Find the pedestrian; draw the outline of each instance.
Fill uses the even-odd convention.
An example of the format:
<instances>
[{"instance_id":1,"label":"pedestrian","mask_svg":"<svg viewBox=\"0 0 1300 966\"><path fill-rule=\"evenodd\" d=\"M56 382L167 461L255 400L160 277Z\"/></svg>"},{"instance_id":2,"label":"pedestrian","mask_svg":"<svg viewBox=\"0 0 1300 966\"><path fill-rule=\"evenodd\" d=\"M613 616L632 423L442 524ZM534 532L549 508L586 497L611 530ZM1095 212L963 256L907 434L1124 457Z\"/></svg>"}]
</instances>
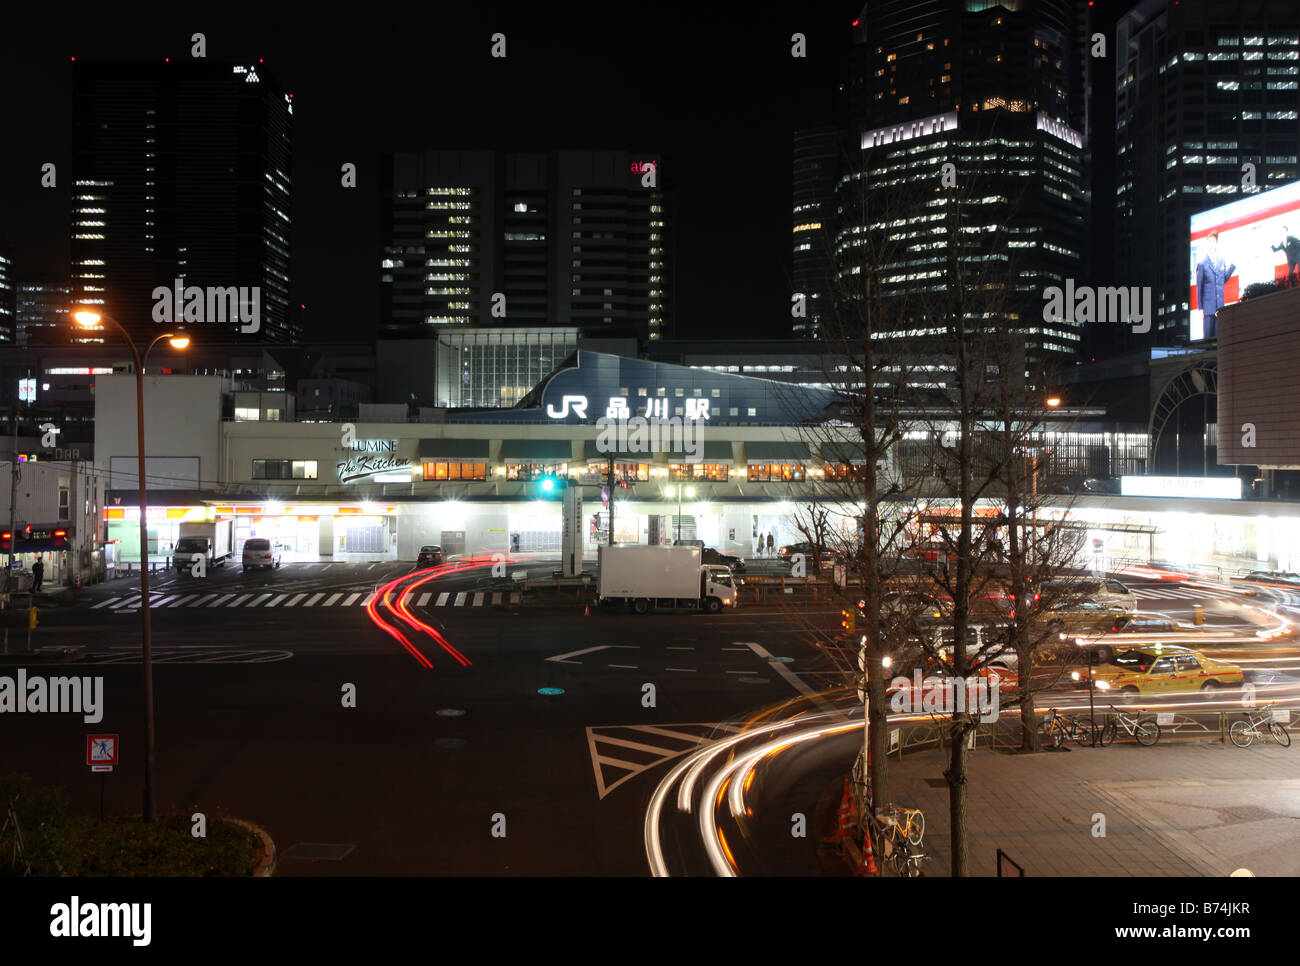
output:
<instances>
[{"instance_id":1,"label":"pedestrian","mask_svg":"<svg viewBox=\"0 0 1300 966\"><path fill-rule=\"evenodd\" d=\"M43 578L44 566L41 557L38 556L32 566L33 584L33 593L40 593Z\"/></svg>"},{"instance_id":2,"label":"pedestrian","mask_svg":"<svg viewBox=\"0 0 1300 966\"><path fill-rule=\"evenodd\" d=\"M769 532L766 543L769 556L774 555L774 539L773 534Z\"/></svg>"}]
</instances>

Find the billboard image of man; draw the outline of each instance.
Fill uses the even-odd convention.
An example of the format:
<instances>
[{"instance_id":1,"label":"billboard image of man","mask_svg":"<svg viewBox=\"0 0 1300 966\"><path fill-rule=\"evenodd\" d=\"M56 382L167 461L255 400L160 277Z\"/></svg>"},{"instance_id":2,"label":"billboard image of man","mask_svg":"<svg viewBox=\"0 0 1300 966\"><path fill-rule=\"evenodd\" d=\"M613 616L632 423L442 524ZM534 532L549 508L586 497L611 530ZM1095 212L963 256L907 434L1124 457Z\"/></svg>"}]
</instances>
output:
<instances>
[{"instance_id":1,"label":"billboard image of man","mask_svg":"<svg viewBox=\"0 0 1300 966\"><path fill-rule=\"evenodd\" d=\"M1284 251L1287 262L1286 282L1300 281L1300 239L1289 234L1288 226L1282 225L1282 242L1278 245L1271 246L1271 251Z\"/></svg>"},{"instance_id":2,"label":"billboard image of man","mask_svg":"<svg viewBox=\"0 0 1300 966\"><path fill-rule=\"evenodd\" d=\"M1203 314L1203 339L1217 338L1217 313L1224 305L1224 286L1235 271L1236 266L1227 264L1218 251L1219 232L1210 232L1207 238L1206 253L1196 268L1196 285L1198 306Z\"/></svg>"}]
</instances>

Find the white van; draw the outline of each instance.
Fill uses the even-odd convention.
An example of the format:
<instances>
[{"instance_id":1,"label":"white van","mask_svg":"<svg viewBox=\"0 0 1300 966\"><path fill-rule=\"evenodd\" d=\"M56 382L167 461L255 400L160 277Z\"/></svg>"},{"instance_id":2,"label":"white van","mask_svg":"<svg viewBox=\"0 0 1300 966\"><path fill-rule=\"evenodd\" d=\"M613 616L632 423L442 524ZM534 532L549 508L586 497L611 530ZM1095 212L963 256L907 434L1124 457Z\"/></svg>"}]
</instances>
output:
<instances>
[{"instance_id":1,"label":"white van","mask_svg":"<svg viewBox=\"0 0 1300 966\"><path fill-rule=\"evenodd\" d=\"M1137 613L1137 603L1135 595L1125 584L1114 578L1080 577L1076 578L1055 578L1044 581L1040 593L1049 594L1056 598L1086 599L1095 601L1107 607L1118 607L1130 614Z\"/></svg>"}]
</instances>

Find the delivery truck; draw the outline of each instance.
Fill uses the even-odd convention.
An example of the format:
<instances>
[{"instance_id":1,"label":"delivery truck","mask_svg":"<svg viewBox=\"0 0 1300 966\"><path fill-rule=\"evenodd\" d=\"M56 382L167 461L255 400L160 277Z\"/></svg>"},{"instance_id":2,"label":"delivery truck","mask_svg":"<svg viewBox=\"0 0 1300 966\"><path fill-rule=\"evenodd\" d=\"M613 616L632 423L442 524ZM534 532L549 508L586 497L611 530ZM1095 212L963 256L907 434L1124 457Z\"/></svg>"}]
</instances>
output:
<instances>
[{"instance_id":1,"label":"delivery truck","mask_svg":"<svg viewBox=\"0 0 1300 966\"><path fill-rule=\"evenodd\" d=\"M179 573L193 567L195 554L202 554L206 559L206 566L210 568L223 564L230 558L233 548L233 520L228 519L208 522L182 522L179 526L179 538L173 552L172 563Z\"/></svg>"},{"instance_id":2,"label":"delivery truck","mask_svg":"<svg viewBox=\"0 0 1300 966\"><path fill-rule=\"evenodd\" d=\"M601 603L627 606L639 615L653 609L701 609L713 613L737 606L739 601L734 578L727 567L702 564L702 550L696 546L602 545L598 551L598 595Z\"/></svg>"}]
</instances>

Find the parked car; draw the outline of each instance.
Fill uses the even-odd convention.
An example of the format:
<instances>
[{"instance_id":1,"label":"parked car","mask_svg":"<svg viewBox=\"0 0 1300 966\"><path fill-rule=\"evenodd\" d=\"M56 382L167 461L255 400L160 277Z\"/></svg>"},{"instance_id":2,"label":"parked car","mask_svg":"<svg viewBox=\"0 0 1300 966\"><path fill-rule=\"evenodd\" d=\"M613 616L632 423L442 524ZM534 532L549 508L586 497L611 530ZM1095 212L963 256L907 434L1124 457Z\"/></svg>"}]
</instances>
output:
<instances>
[{"instance_id":1,"label":"parked car","mask_svg":"<svg viewBox=\"0 0 1300 966\"><path fill-rule=\"evenodd\" d=\"M280 567L282 560L282 549L281 545L266 538L250 538L244 544L242 557L243 571L246 572L252 569L265 567L271 569Z\"/></svg>"},{"instance_id":2,"label":"parked car","mask_svg":"<svg viewBox=\"0 0 1300 966\"><path fill-rule=\"evenodd\" d=\"M1170 645L1154 645L1150 647L1133 648L1118 654L1111 663L1092 668L1093 681L1098 689L1145 695L1194 691L1229 687L1243 683L1244 673L1239 666L1215 660L1188 648ZM1081 677L1086 682L1086 674Z\"/></svg>"},{"instance_id":3,"label":"parked car","mask_svg":"<svg viewBox=\"0 0 1300 966\"><path fill-rule=\"evenodd\" d=\"M778 547L778 555L783 561L790 562L795 555L804 555L806 563L811 563L816 555L823 563L833 563L838 561L841 556L838 551L825 547L819 547L809 542L801 542Z\"/></svg>"},{"instance_id":4,"label":"parked car","mask_svg":"<svg viewBox=\"0 0 1300 966\"><path fill-rule=\"evenodd\" d=\"M434 566L442 564L444 560L443 550L440 546L434 545L421 546L417 560L417 566Z\"/></svg>"},{"instance_id":5,"label":"parked car","mask_svg":"<svg viewBox=\"0 0 1300 966\"><path fill-rule=\"evenodd\" d=\"M702 564L707 565L715 565L728 567L734 573L744 572L745 567L744 560L740 557L723 553L713 548L704 547L702 553Z\"/></svg>"}]
</instances>

